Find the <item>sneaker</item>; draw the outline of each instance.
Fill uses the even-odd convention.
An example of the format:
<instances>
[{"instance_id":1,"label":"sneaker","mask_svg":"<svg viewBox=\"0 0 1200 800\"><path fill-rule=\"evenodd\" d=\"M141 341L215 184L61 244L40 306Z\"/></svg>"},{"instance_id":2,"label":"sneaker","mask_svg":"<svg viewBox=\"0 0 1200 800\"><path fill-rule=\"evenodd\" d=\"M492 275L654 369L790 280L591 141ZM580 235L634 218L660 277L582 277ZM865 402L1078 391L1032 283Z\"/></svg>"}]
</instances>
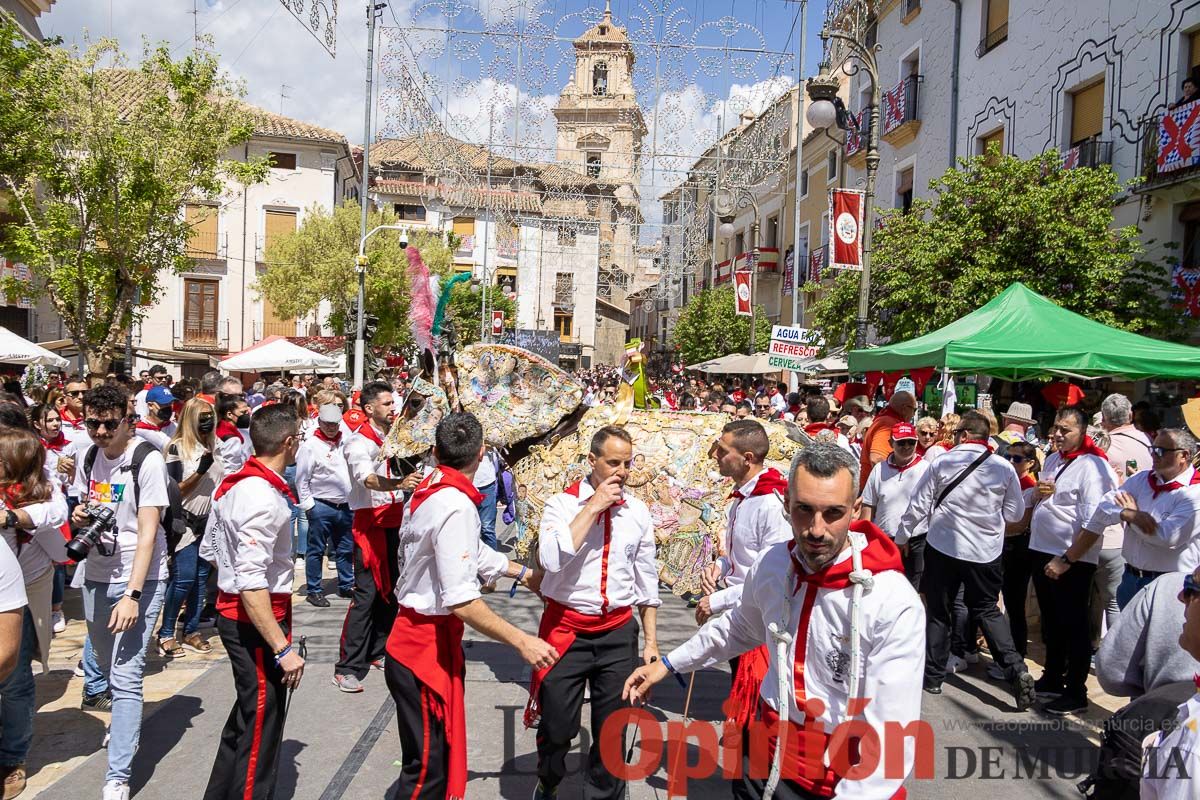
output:
<instances>
[{"instance_id":1,"label":"sneaker","mask_svg":"<svg viewBox=\"0 0 1200 800\"><path fill-rule=\"evenodd\" d=\"M1015 702L1017 709L1022 711L1032 707L1036 699L1035 681L1030 673L1023 671L1014 679L1012 684Z\"/></svg>"},{"instance_id":2,"label":"sneaker","mask_svg":"<svg viewBox=\"0 0 1200 800\"><path fill-rule=\"evenodd\" d=\"M348 599L352 597L353 593L353 589L342 589L338 588L337 595L341 598Z\"/></svg>"},{"instance_id":3,"label":"sneaker","mask_svg":"<svg viewBox=\"0 0 1200 800\"><path fill-rule=\"evenodd\" d=\"M11 800L21 794L26 787L26 773L24 764L11 765L1 768L6 773L3 780L3 800Z\"/></svg>"},{"instance_id":4,"label":"sneaker","mask_svg":"<svg viewBox=\"0 0 1200 800\"><path fill-rule=\"evenodd\" d=\"M128 784L124 782L114 780L106 782L103 789L102 800L129 800L130 792Z\"/></svg>"},{"instance_id":5,"label":"sneaker","mask_svg":"<svg viewBox=\"0 0 1200 800\"><path fill-rule=\"evenodd\" d=\"M532 800L554 800L558 797L557 792L557 786L553 789L546 789L539 780L532 796Z\"/></svg>"},{"instance_id":6,"label":"sneaker","mask_svg":"<svg viewBox=\"0 0 1200 800\"><path fill-rule=\"evenodd\" d=\"M323 608L331 607L330 601L320 592L310 592L306 598L306 602L316 607Z\"/></svg>"},{"instance_id":7,"label":"sneaker","mask_svg":"<svg viewBox=\"0 0 1200 800\"><path fill-rule=\"evenodd\" d=\"M946 669L947 674L951 674L966 671L969 665L965 659L951 653L947 662Z\"/></svg>"},{"instance_id":8,"label":"sneaker","mask_svg":"<svg viewBox=\"0 0 1200 800\"><path fill-rule=\"evenodd\" d=\"M929 684L927 683L923 685L923 691L933 695L939 695L943 693L942 685L938 684Z\"/></svg>"},{"instance_id":9,"label":"sneaker","mask_svg":"<svg viewBox=\"0 0 1200 800\"><path fill-rule=\"evenodd\" d=\"M111 725L106 727L105 733L102 742L101 747L106 750L109 745L111 737Z\"/></svg>"},{"instance_id":10,"label":"sneaker","mask_svg":"<svg viewBox=\"0 0 1200 800\"><path fill-rule=\"evenodd\" d=\"M362 684L354 675L339 675L335 674L333 678L333 684L339 688L339 690L345 693L360 693L364 691Z\"/></svg>"},{"instance_id":11,"label":"sneaker","mask_svg":"<svg viewBox=\"0 0 1200 800\"><path fill-rule=\"evenodd\" d=\"M976 652L968 652L964 654L963 658L967 664L974 665L980 662L980 657L979 652L975 651Z\"/></svg>"},{"instance_id":12,"label":"sneaker","mask_svg":"<svg viewBox=\"0 0 1200 800\"><path fill-rule=\"evenodd\" d=\"M85 672L82 659L80 659L74 668L73 673L75 677L85 677Z\"/></svg>"},{"instance_id":13,"label":"sneaker","mask_svg":"<svg viewBox=\"0 0 1200 800\"><path fill-rule=\"evenodd\" d=\"M376 670L383 671L385 668L385 663L384 659L378 659L371 662L371 668Z\"/></svg>"},{"instance_id":14,"label":"sneaker","mask_svg":"<svg viewBox=\"0 0 1200 800\"><path fill-rule=\"evenodd\" d=\"M1043 677L1037 680L1034 685L1035 691L1039 699L1045 700L1057 698L1063 694L1064 688L1062 684L1049 680L1044 674Z\"/></svg>"},{"instance_id":15,"label":"sneaker","mask_svg":"<svg viewBox=\"0 0 1200 800\"><path fill-rule=\"evenodd\" d=\"M110 711L112 707L112 698L110 693L106 692L103 692L93 695L84 694L81 704L81 708L86 710L103 711Z\"/></svg>"},{"instance_id":16,"label":"sneaker","mask_svg":"<svg viewBox=\"0 0 1200 800\"><path fill-rule=\"evenodd\" d=\"M57 634L65 632L66 629L65 614L60 610L52 612L52 629L53 633Z\"/></svg>"},{"instance_id":17,"label":"sneaker","mask_svg":"<svg viewBox=\"0 0 1200 800\"><path fill-rule=\"evenodd\" d=\"M996 680L1001 681L1005 680L1005 673L1004 668L994 662L989 665L986 671L987 677Z\"/></svg>"},{"instance_id":18,"label":"sneaker","mask_svg":"<svg viewBox=\"0 0 1200 800\"><path fill-rule=\"evenodd\" d=\"M1049 714L1057 716L1065 716L1071 714L1079 714L1087 711L1088 705L1088 701L1086 697L1075 697L1064 694L1057 698L1043 705L1042 710Z\"/></svg>"}]
</instances>

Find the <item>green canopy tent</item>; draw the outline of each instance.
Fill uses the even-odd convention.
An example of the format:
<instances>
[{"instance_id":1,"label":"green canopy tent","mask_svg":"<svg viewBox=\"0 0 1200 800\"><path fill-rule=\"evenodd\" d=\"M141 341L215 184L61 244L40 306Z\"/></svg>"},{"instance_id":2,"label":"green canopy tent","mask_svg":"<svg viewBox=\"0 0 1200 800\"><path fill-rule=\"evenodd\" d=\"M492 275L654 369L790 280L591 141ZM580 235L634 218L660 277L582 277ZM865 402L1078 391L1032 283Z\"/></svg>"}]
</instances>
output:
<instances>
[{"instance_id":1,"label":"green canopy tent","mask_svg":"<svg viewBox=\"0 0 1200 800\"><path fill-rule=\"evenodd\" d=\"M1131 380L1151 378L1178 379L1200 379L1200 348L1166 342L1112 328L1067 310L1017 281L982 307L947 326L911 340L870 349L852 350L849 355L850 372L893 371L930 367L952 372L978 372L1013 381L1053 375L1087 379L1118 377Z\"/></svg>"}]
</instances>

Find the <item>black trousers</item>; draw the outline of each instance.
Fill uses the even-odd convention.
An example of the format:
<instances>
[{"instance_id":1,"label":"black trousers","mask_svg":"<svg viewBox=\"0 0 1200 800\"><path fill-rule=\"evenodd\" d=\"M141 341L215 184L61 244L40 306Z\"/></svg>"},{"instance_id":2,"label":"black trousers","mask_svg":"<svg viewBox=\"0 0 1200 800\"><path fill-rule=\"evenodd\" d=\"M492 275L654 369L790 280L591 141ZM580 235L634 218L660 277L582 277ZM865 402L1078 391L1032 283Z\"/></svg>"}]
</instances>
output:
<instances>
[{"instance_id":1,"label":"black trousers","mask_svg":"<svg viewBox=\"0 0 1200 800\"><path fill-rule=\"evenodd\" d=\"M270 800L273 796L284 722L284 706L287 691L282 682L284 672L275 665L273 653L253 624L237 622L218 615L217 629L232 667L236 694L235 702L223 730L205 794L205 800ZM287 633L287 623L280 623Z\"/></svg>"},{"instance_id":2,"label":"black trousers","mask_svg":"<svg viewBox=\"0 0 1200 800\"><path fill-rule=\"evenodd\" d=\"M539 780L546 789L555 789L566 775L565 759L579 730L585 684L590 685L591 727L592 738L583 793L584 800L615 800L624 796L625 785L604 768L600 755L600 739L604 724L611 714L626 705L621 696L624 683L637 666L638 624L633 619L615 630L597 634L579 634L547 675L540 688L541 716L536 736Z\"/></svg>"},{"instance_id":3,"label":"black trousers","mask_svg":"<svg viewBox=\"0 0 1200 800\"><path fill-rule=\"evenodd\" d=\"M390 656L386 658L385 679L396 707L401 749L401 771L399 779L388 796L389 800L444 800L447 788L449 753L444 722L438 714L432 713L432 704L438 702L436 695L406 667Z\"/></svg>"},{"instance_id":4,"label":"black trousers","mask_svg":"<svg viewBox=\"0 0 1200 800\"><path fill-rule=\"evenodd\" d=\"M1015 649L1008 626L997 605L1002 583L1002 570L1000 557L989 563L976 563L950 557L931 546L926 550L926 569L923 579L927 610L927 651L924 680L927 686L940 686L944 679L950 650L954 600L961 586L964 593L964 601L970 614L981 626L993 658L1005 669L1006 679L1013 680L1026 670L1023 659Z\"/></svg>"},{"instance_id":5,"label":"black trousers","mask_svg":"<svg viewBox=\"0 0 1200 800\"><path fill-rule=\"evenodd\" d=\"M1010 630L1016 649L1023 657L1027 655L1028 627L1026 616L1026 600L1032 572L1032 562L1029 547L1029 532L1017 536L1009 537L1005 540L1002 556L1003 574L1002 595L1007 615Z\"/></svg>"},{"instance_id":6,"label":"black trousers","mask_svg":"<svg viewBox=\"0 0 1200 800\"><path fill-rule=\"evenodd\" d=\"M918 593L922 591L921 582L925 567L926 536L921 536L908 541L908 554L902 557L904 571L912 586Z\"/></svg>"},{"instance_id":7,"label":"black trousers","mask_svg":"<svg viewBox=\"0 0 1200 800\"><path fill-rule=\"evenodd\" d=\"M361 549L356 545L354 551L354 584L351 599L342 628L338 662L335 666L335 675L352 675L362 681L369 673L371 663L384 658L387 639L397 612L391 586L386 594L379 591L371 571L364 568ZM387 529L385 558L394 579L397 565L398 529Z\"/></svg>"},{"instance_id":8,"label":"black trousers","mask_svg":"<svg viewBox=\"0 0 1200 800\"><path fill-rule=\"evenodd\" d=\"M1045 575L1044 568L1055 556L1038 552L1031 552L1031 561L1034 586L1041 615L1042 636L1046 649L1046 663L1041 683L1050 688L1062 688L1065 694L1074 699L1087 699L1086 681L1090 666L1091 642L1089 627L1089 606L1092 582L1097 568L1094 564L1076 562L1055 581Z\"/></svg>"}]
</instances>

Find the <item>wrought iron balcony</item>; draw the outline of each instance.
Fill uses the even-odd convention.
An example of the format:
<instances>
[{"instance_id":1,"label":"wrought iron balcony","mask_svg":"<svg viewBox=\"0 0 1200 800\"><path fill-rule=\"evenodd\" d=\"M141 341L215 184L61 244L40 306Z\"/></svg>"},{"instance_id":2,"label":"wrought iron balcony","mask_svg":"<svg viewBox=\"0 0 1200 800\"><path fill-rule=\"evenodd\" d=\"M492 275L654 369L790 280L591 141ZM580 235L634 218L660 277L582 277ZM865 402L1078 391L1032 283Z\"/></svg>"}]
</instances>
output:
<instances>
[{"instance_id":1,"label":"wrought iron balcony","mask_svg":"<svg viewBox=\"0 0 1200 800\"><path fill-rule=\"evenodd\" d=\"M1089 139L1067 150L1063 155L1063 166L1068 169L1083 167L1091 168L1112 164L1112 142L1095 139Z\"/></svg>"},{"instance_id":2,"label":"wrought iron balcony","mask_svg":"<svg viewBox=\"0 0 1200 800\"><path fill-rule=\"evenodd\" d=\"M1145 181L1134 191L1146 191L1194 179L1200 176L1200 99L1159 114L1144 118L1141 123L1142 131L1139 153L1139 172Z\"/></svg>"},{"instance_id":3,"label":"wrought iron balcony","mask_svg":"<svg viewBox=\"0 0 1200 800\"><path fill-rule=\"evenodd\" d=\"M186 253L189 258L200 260L213 260L227 258L226 237L214 231L199 231L193 230L188 240Z\"/></svg>"},{"instance_id":4,"label":"wrought iron balcony","mask_svg":"<svg viewBox=\"0 0 1200 800\"><path fill-rule=\"evenodd\" d=\"M229 344L229 320L217 320L209 318L201 319L192 318L183 320L173 320L172 348L180 351L227 352Z\"/></svg>"},{"instance_id":5,"label":"wrought iron balcony","mask_svg":"<svg viewBox=\"0 0 1200 800\"><path fill-rule=\"evenodd\" d=\"M1008 39L1008 24L1005 22L992 31L990 31L983 37L978 46L976 52L977 57L981 57Z\"/></svg>"},{"instance_id":6,"label":"wrought iron balcony","mask_svg":"<svg viewBox=\"0 0 1200 800\"><path fill-rule=\"evenodd\" d=\"M920 75L912 75L903 79L891 89L883 93L881 100L881 133L883 138L895 147L900 147L910 142L916 135L920 128L919 87L924 77Z\"/></svg>"}]
</instances>

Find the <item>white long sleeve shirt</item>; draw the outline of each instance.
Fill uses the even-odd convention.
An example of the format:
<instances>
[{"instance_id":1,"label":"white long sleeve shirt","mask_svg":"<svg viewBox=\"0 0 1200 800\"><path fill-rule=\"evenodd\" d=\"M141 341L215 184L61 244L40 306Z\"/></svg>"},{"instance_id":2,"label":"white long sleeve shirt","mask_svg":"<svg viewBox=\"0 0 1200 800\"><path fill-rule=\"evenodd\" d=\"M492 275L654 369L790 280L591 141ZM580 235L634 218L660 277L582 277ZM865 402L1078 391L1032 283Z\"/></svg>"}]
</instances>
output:
<instances>
[{"instance_id":1,"label":"white long sleeve shirt","mask_svg":"<svg viewBox=\"0 0 1200 800\"><path fill-rule=\"evenodd\" d=\"M1055 493L1036 504L1031 520L1030 550L1057 556L1063 554L1072 544L1076 536L1091 520L1102 499L1118 487L1116 474L1106 460L1089 453L1082 454L1065 463L1057 451L1048 457L1040 474L1044 478L1053 477L1055 481ZM1092 564L1098 563L1102 541L1098 541L1080 560Z\"/></svg>"},{"instance_id":2,"label":"white long sleeve shirt","mask_svg":"<svg viewBox=\"0 0 1200 800\"><path fill-rule=\"evenodd\" d=\"M1196 800L1196 777L1200 772L1200 691L1179 707L1172 725L1144 739L1144 756L1139 791L1140 800Z\"/></svg>"},{"instance_id":3,"label":"white long sleeve shirt","mask_svg":"<svg viewBox=\"0 0 1200 800\"><path fill-rule=\"evenodd\" d=\"M916 460L903 468L895 467L890 456L873 467L862 493L862 502L873 509L871 521L892 538L896 537L904 513L908 510L917 485L929 467L929 461L917 455ZM913 532L916 537L922 535L924 529L918 529Z\"/></svg>"},{"instance_id":4,"label":"white long sleeve shirt","mask_svg":"<svg viewBox=\"0 0 1200 800\"><path fill-rule=\"evenodd\" d=\"M348 503L351 490L351 479L345 455L346 437L344 433L335 445L313 435L307 437L298 450L296 460L295 482L299 507L304 510L312 508L318 498L335 504Z\"/></svg>"},{"instance_id":5,"label":"white long sleeve shirt","mask_svg":"<svg viewBox=\"0 0 1200 800\"><path fill-rule=\"evenodd\" d=\"M1102 534L1109 526L1120 525L1122 508L1115 500L1117 492L1125 492L1132 496L1139 510L1147 513L1158 523L1155 532L1151 534L1132 524L1126 524L1122 549L1122 554L1127 564L1138 569L1160 572L1193 572L1200 564L1200 540L1196 525L1197 515L1200 511L1200 486L1190 486L1196 471L1190 466L1172 480L1182 487L1169 491L1160 491L1156 498L1148 480L1154 471L1141 471L1129 477L1122 486L1104 495L1085 527L1091 533Z\"/></svg>"},{"instance_id":6,"label":"white long sleeve shirt","mask_svg":"<svg viewBox=\"0 0 1200 800\"><path fill-rule=\"evenodd\" d=\"M932 462L915 487L911 504L902 517L895 539L899 545L920 534L921 527L927 526L927 545L950 557L975 563L990 563L1001 556L1006 523L1017 522L1023 517L1025 506L1018 477L1010 463L993 454L951 491L935 509L936 498L986 449L984 445L970 443L958 445Z\"/></svg>"},{"instance_id":7,"label":"white long sleeve shirt","mask_svg":"<svg viewBox=\"0 0 1200 800\"><path fill-rule=\"evenodd\" d=\"M239 437L228 436L228 438L218 439L214 454L216 459L220 460L223 474L231 475L241 470L252 454L252 448L247 441L241 434L239 429Z\"/></svg>"},{"instance_id":8,"label":"white long sleeve shirt","mask_svg":"<svg viewBox=\"0 0 1200 800\"><path fill-rule=\"evenodd\" d=\"M852 589L825 589L806 584L787 602L796 578L790 571L790 554L786 543L769 547L752 568L739 603L729 613L711 618L695 635L668 655L669 662L680 673L714 665L765 644L772 653L768 671L760 686L761 700L777 711L786 701L791 722L805 720L796 702L794 675L800 675L806 698L820 698L826 709L811 724L828 734L850 718L865 720L878 734L880 741L886 741L885 722L905 726L920 719L926 622L921 600L901 572L889 571L874 575L874 587L862 595L860 697L870 699L861 715L849 715L848 676L850 653L849 634ZM836 798L891 799L903 782L903 777L886 776L882 762L872 774L857 780L842 779L836 786ZM785 698L778 697L778 668L767 626L783 621L796 640L788 645L786 666L790 690ZM914 761L914 747L905 746L904 777L911 772ZM804 642L803 664L797 664L796 642ZM849 547L837 561L851 557ZM817 592L810 606L807 594Z\"/></svg>"},{"instance_id":9,"label":"white long sleeve shirt","mask_svg":"<svg viewBox=\"0 0 1200 800\"><path fill-rule=\"evenodd\" d=\"M47 501L23 506L19 509L29 515L35 527L29 531L0 528L0 533L18 559L25 581L29 582L41 576L57 562L66 562L69 558L66 552L66 540L62 534L61 527L67 520L67 502L56 481L51 481L52 495ZM19 545L18 538L22 533L32 536L32 540Z\"/></svg>"},{"instance_id":10,"label":"white long sleeve shirt","mask_svg":"<svg viewBox=\"0 0 1200 800\"><path fill-rule=\"evenodd\" d=\"M611 530L606 537L606 514L601 514L590 528L578 550L574 546L570 525L595 491L589 481L580 481L578 497L564 492L550 497L543 510L539 535L539 561L546 572L540 589L544 595L577 612L596 615L626 607L660 605L653 525L649 510L643 502L630 494L624 494L624 505L610 507Z\"/></svg>"},{"instance_id":11,"label":"white long sleeve shirt","mask_svg":"<svg viewBox=\"0 0 1200 800\"><path fill-rule=\"evenodd\" d=\"M371 473L389 478L389 469L386 461L376 461L382 448L360 433L356 432L345 441L343 450L351 482L349 505L352 510L379 508L395 503L403 502L403 491L386 492L378 492L367 489L362 483ZM382 437L387 432L379 432Z\"/></svg>"},{"instance_id":12,"label":"white long sleeve shirt","mask_svg":"<svg viewBox=\"0 0 1200 800\"><path fill-rule=\"evenodd\" d=\"M265 588L270 594L288 594L292 591L293 571L290 510L283 494L261 477L248 477L242 479L214 502L210 516L209 540L212 546L212 554L218 569L218 588L231 595Z\"/></svg>"},{"instance_id":13,"label":"white long sleeve shirt","mask_svg":"<svg viewBox=\"0 0 1200 800\"><path fill-rule=\"evenodd\" d=\"M399 534L399 564L396 597L399 604L426 615L437 616L450 614L452 607L479 598L481 582L491 584L506 574L509 559L483 544L480 538L481 525L477 507L466 495L454 488L446 487L426 498L415 511L407 509Z\"/></svg>"},{"instance_id":14,"label":"white long sleeve shirt","mask_svg":"<svg viewBox=\"0 0 1200 800\"><path fill-rule=\"evenodd\" d=\"M764 550L774 544L791 540L793 536L785 505L785 499L777 494L750 496L764 472L760 472L737 489L744 499L735 498L729 509L726 542L726 554L718 558L722 576L728 586L715 592L710 597L711 613L719 613L727 610L737 603L741 595L743 585L751 567Z\"/></svg>"}]
</instances>

